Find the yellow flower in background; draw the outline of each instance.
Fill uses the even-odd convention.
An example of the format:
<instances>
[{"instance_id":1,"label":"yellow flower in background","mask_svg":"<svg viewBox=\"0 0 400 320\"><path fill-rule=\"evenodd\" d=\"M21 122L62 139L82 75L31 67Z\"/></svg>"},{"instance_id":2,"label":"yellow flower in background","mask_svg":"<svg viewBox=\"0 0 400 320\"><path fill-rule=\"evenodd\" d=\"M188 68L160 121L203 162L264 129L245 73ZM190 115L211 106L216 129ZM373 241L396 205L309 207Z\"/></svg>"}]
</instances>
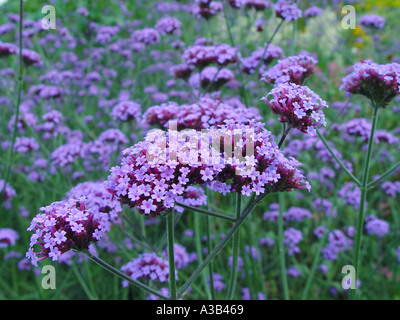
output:
<instances>
[{"instance_id":1,"label":"yellow flower in background","mask_svg":"<svg viewBox=\"0 0 400 320\"><path fill-rule=\"evenodd\" d=\"M353 39L355 40L359 38L360 38L364 41L359 42L357 41L353 41L355 42L354 45L355 47L360 48L364 46L366 41L368 41L370 37L369 35L365 33L365 32L360 26L356 26L356 28L352 30Z\"/></svg>"},{"instance_id":2,"label":"yellow flower in background","mask_svg":"<svg viewBox=\"0 0 400 320\"><path fill-rule=\"evenodd\" d=\"M366 0L365 3L358 5L356 3L355 7L358 9L370 10L371 9L375 7L379 9L395 8L400 7L400 0L383 0L379 1L371 0Z\"/></svg>"}]
</instances>

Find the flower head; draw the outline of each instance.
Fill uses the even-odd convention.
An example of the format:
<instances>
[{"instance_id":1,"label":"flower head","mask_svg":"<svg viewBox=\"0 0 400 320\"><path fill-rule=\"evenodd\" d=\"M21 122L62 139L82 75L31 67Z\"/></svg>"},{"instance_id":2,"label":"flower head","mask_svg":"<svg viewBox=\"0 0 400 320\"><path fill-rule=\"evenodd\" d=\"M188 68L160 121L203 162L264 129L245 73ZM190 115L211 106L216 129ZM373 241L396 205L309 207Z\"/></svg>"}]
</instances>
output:
<instances>
[{"instance_id":1,"label":"flower head","mask_svg":"<svg viewBox=\"0 0 400 320\"><path fill-rule=\"evenodd\" d=\"M352 72L350 73L342 79L342 83L340 89L352 94L360 94L365 96L375 103L376 106L385 108L390 102L400 91L399 84L400 86L400 64L396 63L378 64L370 60L366 60L357 63L352 66Z\"/></svg>"},{"instance_id":2,"label":"flower head","mask_svg":"<svg viewBox=\"0 0 400 320\"><path fill-rule=\"evenodd\" d=\"M106 213L98 213L94 214L86 209L85 198L71 199L53 203L51 205L41 208L42 213L35 216L32 220L28 230L34 232L31 237L30 247L25 256L31 260L33 265L37 265L37 261L43 260L49 257L55 262L64 253L72 249L78 251L87 250L90 244L99 240L105 232L109 230L110 226ZM36 247L40 247L40 251L34 251Z\"/></svg>"},{"instance_id":3,"label":"flower head","mask_svg":"<svg viewBox=\"0 0 400 320\"><path fill-rule=\"evenodd\" d=\"M280 116L280 122L287 123L290 127L295 128L304 133L314 134L314 126L321 124L325 125L325 117L321 109L327 107L327 103L306 86L301 86L291 83L287 84L281 84L271 90L268 95L262 98L271 109L272 112Z\"/></svg>"}]
</instances>

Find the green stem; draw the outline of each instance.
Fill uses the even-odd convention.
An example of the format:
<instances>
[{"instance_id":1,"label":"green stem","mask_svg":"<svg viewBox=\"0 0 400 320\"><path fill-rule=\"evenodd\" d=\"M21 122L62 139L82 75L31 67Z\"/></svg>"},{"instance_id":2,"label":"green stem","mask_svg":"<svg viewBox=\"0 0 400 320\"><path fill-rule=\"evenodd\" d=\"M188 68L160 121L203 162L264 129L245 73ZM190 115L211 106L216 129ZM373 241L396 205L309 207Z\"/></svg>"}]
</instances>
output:
<instances>
[{"instance_id":1,"label":"green stem","mask_svg":"<svg viewBox=\"0 0 400 320\"><path fill-rule=\"evenodd\" d=\"M201 240L201 226L200 221L201 215L195 215L194 218L195 240L195 244L198 262L201 263L203 262L203 256ZM202 274L202 280L206 295L208 300L211 300L211 292L209 286L207 282L207 278L205 274ZM212 279L209 280L212 281Z\"/></svg>"},{"instance_id":2,"label":"green stem","mask_svg":"<svg viewBox=\"0 0 400 320\"><path fill-rule=\"evenodd\" d=\"M8 150L7 161L4 173L4 184L2 190L0 190L0 199L5 199L5 190L9 177L12 165L12 161L17 133L17 127L19 115L21 99L22 87L23 80L22 73L23 69L22 50L22 41L23 37L22 33L23 25L23 0L20 0L19 21L19 61L18 80L16 105L15 120L14 120L12 136L10 149Z\"/></svg>"},{"instance_id":3,"label":"green stem","mask_svg":"<svg viewBox=\"0 0 400 320\"><path fill-rule=\"evenodd\" d=\"M394 172L394 171L400 167L400 162L399 162L393 166L383 174L375 180L367 184L367 187L368 189L372 187L378 183L382 181L388 176Z\"/></svg>"},{"instance_id":4,"label":"green stem","mask_svg":"<svg viewBox=\"0 0 400 320\"><path fill-rule=\"evenodd\" d=\"M217 245L209 254L204 260L196 269L189 278L183 285L178 292L179 299L186 291L189 287L192 282L197 279L197 278L204 269L210 262L222 249L227 243L238 229L250 213L268 194L263 194L258 197L253 201L250 202L242 212L240 217L237 221L232 227L227 234ZM254 199L254 196L251 198Z\"/></svg>"},{"instance_id":5,"label":"green stem","mask_svg":"<svg viewBox=\"0 0 400 320\"><path fill-rule=\"evenodd\" d=\"M284 244L284 238L283 223L284 199L284 195L283 193L279 193L279 206L278 229L278 238L279 256L281 276L282 285L284 297L285 300L290 300L289 293L288 283L286 271L285 251Z\"/></svg>"},{"instance_id":6,"label":"green stem","mask_svg":"<svg viewBox=\"0 0 400 320\"><path fill-rule=\"evenodd\" d=\"M214 273L213 263L211 261L208 267L209 271L209 282L210 294L211 300L215 300L215 292L213 275ZM211 239L210 220L209 216L205 216L206 221L205 226L206 226L207 246L207 252L211 252L211 247L212 249L211 243Z\"/></svg>"},{"instance_id":7,"label":"green stem","mask_svg":"<svg viewBox=\"0 0 400 320\"><path fill-rule=\"evenodd\" d=\"M329 213L329 219L330 221L328 226L328 230L326 230L320 240L318 244L318 245L308 277L306 283L301 299L301 300L305 300L307 299L310 288L313 281L317 265L321 256L321 252L323 245L324 245L327 238L332 225L334 219L333 218L332 214L335 209L336 208L332 208Z\"/></svg>"},{"instance_id":8,"label":"green stem","mask_svg":"<svg viewBox=\"0 0 400 320\"><path fill-rule=\"evenodd\" d=\"M180 203L176 203L177 206L190 210L194 212L202 213L206 215L212 216L223 219L233 222L237 221L236 220L235 218L220 214L209 211L195 207L190 206Z\"/></svg>"},{"instance_id":9,"label":"green stem","mask_svg":"<svg viewBox=\"0 0 400 320\"><path fill-rule=\"evenodd\" d=\"M357 280L359 275L360 257L360 253L362 237L363 225L364 218L366 206L365 205L368 190L367 186L369 177L371 156L372 154L372 149L375 131L376 129L378 117L379 105L373 104L374 107L372 123L372 128L371 130L368 144L367 155L365 162L361 188L361 193L357 225L357 232L355 237L354 260L355 271L356 275L355 279ZM356 289L351 289L350 296L352 300L356 299Z\"/></svg>"},{"instance_id":10,"label":"green stem","mask_svg":"<svg viewBox=\"0 0 400 320\"><path fill-rule=\"evenodd\" d=\"M232 263L232 267L229 284L228 291L226 298L226 300L232 300L235 292L237 282L238 272L239 247L239 243L240 233L239 231L233 235L233 241ZM237 221L240 217L241 209L241 194L237 192L236 197L235 210L235 214Z\"/></svg>"},{"instance_id":11,"label":"green stem","mask_svg":"<svg viewBox=\"0 0 400 320\"><path fill-rule=\"evenodd\" d=\"M167 300L168 298L148 286L133 279L124 273L116 269L108 264L104 261L97 257L93 255L88 251L86 250L81 251L93 261L102 267L106 270L115 275L126 281L127 281L131 284L136 286L162 299Z\"/></svg>"},{"instance_id":12,"label":"green stem","mask_svg":"<svg viewBox=\"0 0 400 320\"><path fill-rule=\"evenodd\" d=\"M335 160L340 166L349 176L352 180L357 186L361 187L361 183L346 167L342 162L336 155L328 144L326 140L323 136L319 131L320 130L316 129L318 135L321 141L322 141L324 145L330 153Z\"/></svg>"},{"instance_id":13,"label":"green stem","mask_svg":"<svg viewBox=\"0 0 400 320\"><path fill-rule=\"evenodd\" d=\"M175 266L174 255L174 212L173 210L167 217L167 234L168 242L167 240L168 248L169 271L169 280L170 296L172 300L176 300L177 295L176 282Z\"/></svg>"}]
</instances>

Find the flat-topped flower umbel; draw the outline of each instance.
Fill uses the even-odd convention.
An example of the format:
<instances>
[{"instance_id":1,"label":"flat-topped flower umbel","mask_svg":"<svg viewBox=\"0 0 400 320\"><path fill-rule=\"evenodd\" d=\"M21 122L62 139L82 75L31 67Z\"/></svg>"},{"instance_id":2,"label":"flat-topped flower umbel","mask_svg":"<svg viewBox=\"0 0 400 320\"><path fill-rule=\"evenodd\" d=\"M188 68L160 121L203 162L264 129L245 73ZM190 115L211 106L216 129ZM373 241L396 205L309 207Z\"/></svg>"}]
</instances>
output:
<instances>
[{"instance_id":1,"label":"flat-topped flower umbel","mask_svg":"<svg viewBox=\"0 0 400 320\"><path fill-rule=\"evenodd\" d=\"M271 109L274 114L280 115L279 121L282 123L286 123L291 128L295 128L304 133L314 134L315 130L314 126L321 124L325 125L325 116L321 109L328 107L326 102L306 86L300 86L293 83L283 83L274 88L264 97L260 100L264 100Z\"/></svg>"},{"instance_id":2,"label":"flat-topped flower umbel","mask_svg":"<svg viewBox=\"0 0 400 320\"><path fill-rule=\"evenodd\" d=\"M342 79L342 83L340 89L352 94L360 94L365 96L375 103L379 107L385 108L390 102L400 91L399 87L400 83L400 63L377 64L371 60L359 61L352 66L352 72L350 73Z\"/></svg>"},{"instance_id":3,"label":"flat-topped flower umbel","mask_svg":"<svg viewBox=\"0 0 400 320\"><path fill-rule=\"evenodd\" d=\"M122 202L136 208L141 213L154 217L175 206L175 201L192 185L205 185L215 191L223 194L234 192L249 196L253 193L257 195L270 192L287 191L297 188L309 188L308 184L298 169L300 163L293 158L287 159L278 147L274 138L270 132L263 128L263 124L256 122L245 125L227 121L225 125L212 128L208 132L192 130L179 132L175 130L153 130L146 136L144 140L125 150L121 166L111 168L111 173L108 178L108 191Z\"/></svg>"},{"instance_id":4,"label":"flat-topped flower umbel","mask_svg":"<svg viewBox=\"0 0 400 320\"><path fill-rule=\"evenodd\" d=\"M34 232L30 239L30 247L25 256L31 260L33 265L37 265L37 262L45 259L49 257L54 261L58 260L60 255L72 249L78 251L87 250L90 244L101 239L102 235L111 228L107 213L98 213L94 214L86 209L85 198L78 199L69 199L64 201L52 203L51 205L41 208L44 213L40 213L33 218L28 230ZM40 246L40 251L35 251L36 246Z\"/></svg>"}]
</instances>

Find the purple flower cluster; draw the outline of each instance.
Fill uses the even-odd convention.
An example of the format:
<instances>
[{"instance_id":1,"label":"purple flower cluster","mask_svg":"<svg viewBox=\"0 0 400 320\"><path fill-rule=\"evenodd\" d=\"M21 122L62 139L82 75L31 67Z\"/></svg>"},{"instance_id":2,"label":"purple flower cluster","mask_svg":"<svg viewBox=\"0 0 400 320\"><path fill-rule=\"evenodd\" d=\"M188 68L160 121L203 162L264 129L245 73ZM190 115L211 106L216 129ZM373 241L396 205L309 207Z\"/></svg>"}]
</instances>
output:
<instances>
[{"instance_id":1,"label":"purple flower cluster","mask_svg":"<svg viewBox=\"0 0 400 320\"><path fill-rule=\"evenodd\" d=\"M0 228L0 248L5 248L9 246L14 246L16 242L19 238L19 234L14 230L10 228Z\"/></svg>"},{"instance_id":2,"label":"purple flower cluster","mask_svg":"<svg viewBox=\"0 0 400 320\"><path fill-rule=\"evenodd\" d=\"M299 249L298 245L303 239L303 235L301 231L291 227L284 231L284 245L287 249L288 251L288 255L298 254L300 251L300 247Z\"/></svg>"},{"instance_id":3,"label":"purple flower cluster","mask_svg":"<svg viewBox=\"0 0 400 320\"><path fill-rule=\"evenodd\" d=\"M220 66L225 66L232 63L236 63L238 59L238 51L227 44L208 45L196 44L195 45L189 46L184 52L182 56L184 63L190 66L196 67L201 69L207 66L212 64L216 64Z\"/></svg>"},{"instance_id":4,"label":"purple flower cluster","mask_svg":"<svg viewBox=\"0 0 400 320\"><path fill-rule=\"evenodd\" d=\"M310 210L298 207L293 206L288 209L288 211L282 213L283 218L285 222L300 222L304 220L305 219L310 219L312 215L311 214ZM269 210L265 212L263 216L263 220L268 220L272 222L277 222L279 217L279 206L277 203L273 203L269 205Z\"/></svg>"},{"instance_id":5,"label":"purple flower cluster","mask_svg":"<svg viewBox=\"0 0 400 320\"><path fill-rule=\"evenodd\" d=\"M346 234L342 231L338 229L335 229L328 234L328 243L321 251L323 258L328 260L333 261L337 260L338 258L339 253L349 249L353 246L353 240L346 236Z\"/></svg>"},{"instance_id":6,"label":"purple flower cluster","mask_svg":"<svg viewBox=\"0 0 400 320\"><path fill-rule=\"evenodd\" d=\"M347 135L353 137L361 137L363 142L368 142L371 132L372 128L372 124L368 120L364 118L355 118L339 126L340 129ZM385 130L376 130L374 136L374 143L379 143L381 142L389 144L399 144L399 139L390 133Z\"/></svg>"},{"instance_id":7,"label":"purple flower cluster","mask_svg":"<svg viewBox=\"0 0 400 320\"><path fill-rule=\"evenodd\" d=\"M150 125L156 125L160 128L167 128L171 122L176 122L177 130L190 129L201 130L224 124L226 120L232 120L246 124L253 120L259 121L261 118L257 109L253 108L246 108L242 103L233 103L208 97L202 97L197 103L189 104L185 104L180 106L174 102L170 102L163 104L149 107L143 115L143 121Z\"/></svg>"},{"instance_id":8,"label":"purple flower cluster","mask_svg":"<svg viewBox=\"0 0 400 320\"><path fill-rule=\"evenodd\" d=\"M130 277L135 280L141 279L146 280L157 280L160 282L165 282L169 281L169 265L168 261L154 253L141 253L138 257L127 263L121 267L121 271ZM128 281L124 280L122 286L127 287L129 283Z\"/></svg>"},{"instance_id":9,"label":"purple flower cluster","mask_svg":"<svg viewBox=\"0 0 400 320\"><path fill-rule=\"evenodd\" d=\"M302 273L301 273L300 269L296 266L290 266L286 271L287 275L291 277L296 278L300 277Z\"/></svg>"},{"instance_id":10,"label":"purple flower cluster","mask_svg":"<svg viewBox=\"0 0 400 320\"><path fill-rule=\"evenodd\" d=\"M193 13L195 17L199 18L203 18L207 20L209 20L209 19L217 14L222 11L223 7L222 3L218 1L206 0L195 0L195 5L193 9Z\"/></svg>"},{"instance_id":11,"label":"purple flower cluster","mask_svg":"<svg viewBox=\"0 0 400 320\"><path fill-rule=\"evenodd\" d=\"M5 185L5 180L1 179L3 180L0 180L0 192L4 192L2 195L4 203L3 202L3 206L7 209L11 208L11 201L17 194L14 188L7 182Z\"/></svg>"},{"instance_id":12,"label":"purple flower cluster","mask_svg":"<svg viewBox=\"0 0 400 320\"><path fill-rule=\"evenodd\" d=\"M124 151L124 156L120 167L113 167L108 178L108 191L123 203L136 208L141 213L154 217L175 205L176 197L182 195L188 186L197 184L204 185L217 192L224 194L228 192L238 192L249 197L251 193L261 194L267 192L289 191L296 188L310 188L308 183L298 169L299 163L294 158L286 159L277 146L273 136L259 123L247 125L239 125L232 122L226 125L215 128L206 133L193 130L179 132L173 129L166 132L159 130L152 130L146 135L145 140L140 142ZM250 149L254 150L254 154L248 155L241 159L236 155L244 156ZM229 149L229 143L234 147Z\"/></svg>"},{"instance_id":13,"label":"purple flower cluster","mask_svg":"<svg viewBox=\"0 0 400 320\"><path fill-rule=\"evenodd\" d=\"M241 60L241 65L242 71L248 74L253 74L257 69L260 64L261 59L264 66L270 64L274 59L283 58L284 56L283 50L279 47L272 44L269 44L267 48L261 47L252 52L249 57L243 58Z\"/></svg>"},{"instance_id":14,"label":"purple flower cluster","mask_svg":"<svg viewBox=\"0 0 400 320\"><path fill-rule=\"evenodd\" d=\"M188 186L184 191L182 195L181 195L176 198L176 202L179 203L190 206L195 207L199 207L207 204L207 197L205 192L203 188L199 187L192 186ZM175 211L179 212L183 212L185 208L182 208L177 205L175 207Z\"/></svg>"},{"instance_id":15,"label":"purple flower cluster","mask_svg":"<svg viewBox=\"0 0 400 320\"><path fill-rule=\"evenodd\" d=\"M376 63L371 60L365 60L354 64L350 73L342 79L342 83L340 89L352 94L360 94L365 96L371 100L376 105L383 108L387 106L394 97L399 94L400 90L399 86L400 84L400 64L396 63L380 64L382 65Z\"/></svg>"},{"instance_id":16,"label":"purple flower cluster","mask_svg":"<svg viewBox=\"0 0 400 320\"><path fill-rule=\"evenodd\" d=\"M158 30L160 34L164 35L171 34L178 36L181 34L181 22L176 18L167 16L158 20L154 28Z\"/></svg>"},{"instance_id":17,"label":"purple flower cluster","mask_svg":"<svg viewBox=\"0 0 400 320\"><path fill-rule=\"evenodd\" d=\"M262 11L268 8L272 7L272 5L270 1L266 0L244 0L244 4L245 8L254 9L257 11Z\"/></svg>"},{"instance_id":18,"label":"purple flower cluster","mask_svg":"<svg viewBox=\"0 0 400 320\"><path fill-rule=\"evenodd\" d=\"M373 14L367 14L362 17L359 22L361 26L369 28L380 29L381 29L384 27L385 23L385 18L381 16Z\"/></svg>"},{"instance_id":19,"label":"purple flower cluster","mask_svg":"<svg viewBox=\"0 0 400 320\"><path fill-rule=\"evenodd\" d=\"M106 190L105 185L103 181L87 181L78 184L69 190L66 194L66 199L78 199L83 197L86 198L85 203L87 210L96 216L100 214L107 214L110 223L120 223L120 214L122 210L121 204L117 201L112 201L110 193Z\"/></svg>"},{"instance_id":20,"label":"purple flower cluster","mask_svg":"<svg viewBox=\"0 0 400 320\"><path fill-rule=\"evenodd\" d=\"M8 43L0 41L0 58L5 57L12 55L14 55L18 53L18 47L15 45L11 43Z\"/></svg>"},{"instance_id":21,"label":"purple flower cluster","mask_svg":"<svg viewBox=\"0 0 400 320\"><path fill-rule=\"evenodd\" d=\"M389 223L372 215L370 215L365 218L366 223L365 226L366 232L370 235L376 235L380 238L388 234L390 230L390 226Z\"/></svg>"},{"instance_id":22,"label":"purple flower cluster","mask_svg":"<svg viewBox=\"0 0 400 320\"><path fill-rule=\"evenodd\" d=\"M191 261L191 258L189 254L184 246L177 243L174 243L174 262L177 269L182 269L188 266ZM166 258L164 259L168 259L168 250L162 251L162 255Z\"/></svg>"},{"instance_id":23,"label":"purple flower cluster","mask_svg":"<svg viewBox=\"0 0 400 320\"><path fill-rule=\"evenodd\" d=\"M210 91L216 91L222 87L226 83L234 80L234 73L230 70L226 68L218 68L214 66L208 66L203 69L200 73L196 73L191 76L189 80L189 84L194 88L200 88L206 89Z\"/></svg>"},{"instance_id":24,"label":"purple flower cluster","mask_svg":"<svg viewBox=\"0 0 400 320\"><path fill-rule=\"evenodd\" d=\"M31 137L17 137L15 141L14 150L14 152L24 154L26 154L35 150L39 150L39 145L35 138Z\"/></svg>"},{"instance_id":25,"label":"purple flower cluster","mask_svg":"<svg viewBox=\"0 0 400 320\"><path fill-rule=\"evenodd\" d=\"M273 113L280 116L279 122L283 123L287 123L291 128L295 128L304 133L314 135L315 131L314 126L321 124L325 125L325 117L321 109L328 107L326 102L306 86L300 86L293 83L288 84L280 84L271 90L266 96L260 99L265 101Z\"/></svg>"},{"instance_id":26,"label":"purple flower cluster","mask_svg":"<svg viewBox=\"0 0 400 320\"><path fill-rule=\"evenodd\" d=\"M314 73L316 67L315 67L318 62L315 58L309 55L301 54L302 55L292 56L278 60L277 64L270 68L261 75L262 79L267 83L275 84L287 83L287 82L296 84L301 85L307 77Z\"/></svg>"},{"instance_id":27,"label":"purple flower cluster","mask_svg":"<svg viewBox=\"0 0 400 320\"><path fill-rule=\"evenodd\" d=\"M361 190L352 182L345 182L342 187L338 190L337 195L339 198L343 199L346 205L350 205L354 207L355 210L358 210L360 201L361 194Z\"/></svg>"},{"instance_id":28,"label":"purple flower cluster","mask_svg":"<svg viewBox=\"0 0 400 320\"><path fill-rule=\"evenodd\" d=\"M390 182L391 181L386 181L382 183L382 188L386 194L393 198L396 198L397 195L400 194L400 181Z\"/></svg>"},{"instance_id":29,"label":"purple flower cluster","mask_svg":"<svg viewBox=\"0 0 400 320\"><path fill-rule=\"evenodd\" d=\"M116 120L123 121L127 121L134 120L138 121L140 120L141 112L141 107L138 103L131 101L121 101L116 105L114 106L111 112L111 117Z\"/></svg>"},{"instance_id":30,"label":"purple flower cluster","mask_svg":"<svg viewBox=\"0 0 400 320\"><path fill-rule=\"evenodd\" d=\"M283 0L278 0L274 6L273 7L275 11L276 17L278 17L287 21L291 21L296 20L302 17L302 11L297 7L296 3L292 3L291 1Z\"/></svg>"},{"instance_id":31,"label":"purple flower cluster","mask_svg":"<svg viewBox=\"0 0 400 320\"><path fill-rule=\"evenodd\" d=\"M110 230L110 224L106 213L92 213L86 209L86 198L80 198L78 199L70 199L63 201L53 203L40 209L44 213L40 213L33 218L30 225L27 230L33 232L30 241L30 246L28 251L25 256L30 259L33 265L37 265L37 262L49 258L55 261L64 253L72 249L78 251L87 250L90 244L96 242L101 239L104 233ZM35 251L36 247L40 247L40 251Z\"/></svg>"},{"instance_id":32,"label":"purple flower cluster","mask_svg":"<svg viewBox=\"0 0 400 320\"><path fill-rule=\"evenodd\" d=\"M221 274L213 272L213 278L214 288L216 292L220 292L224 290L226 288L226 284L225 284L223 276ZM207 281L210 285L210 278L208 275L207 280Z\"/></svg>"},{"instance_id":33,"label":"purple flower cluster","mask_svg":"<svg viewBox=\"0 0 400 320\"><path fill-rule=\"evenodd\" d=\"M322 8L316 6L312 6L308 8L304 11L304 16L305 18L309 18L319 16L322 14L323 10Z\"/></svg>"},{"instance_id":34,"label":"purple flower cluster","mask_svg":"<svg viewBox=\"0 0 400 320\"><path fill-rule=\"evenodd\" d=\"M137 42L142 43L146 45L151 45L159 43L161 38L159 31L156 29L147 27L147 28L135 30L131 36L132 40L136 41Z\"/></svg>"}]
</instances>

